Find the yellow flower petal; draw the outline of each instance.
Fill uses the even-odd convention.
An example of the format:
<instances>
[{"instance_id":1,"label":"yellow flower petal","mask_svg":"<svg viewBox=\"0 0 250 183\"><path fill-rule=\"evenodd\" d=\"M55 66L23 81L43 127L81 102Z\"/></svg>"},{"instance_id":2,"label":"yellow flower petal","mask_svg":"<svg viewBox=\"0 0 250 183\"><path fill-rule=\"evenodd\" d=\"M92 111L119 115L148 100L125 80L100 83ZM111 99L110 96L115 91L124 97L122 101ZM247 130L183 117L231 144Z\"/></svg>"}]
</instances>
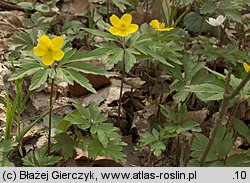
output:
<instances>
[{"instance_id":1,"label":"yellow flower petal","mask_svg":"<svg viewBox=\"0 0 250 183\"><path fill-rule=\"evenodd\" d=\"M125 26L129 26L131 24L132 20L132 16L129 14L125 14L121 17L121 21Z\"/></svg>"},{"instance_id":2,"label":"yellow flower petal","mask_svg":"<svg viewBox=\"0 0 250 183\"><path fill-rule=\"evenodd\" d=\"M249 72L250 70L250 65L249 65L245 62L243 62L243 66L246 72Z\"/></svg>"},{"instance_id":3,"label":"yellow flower petal","mask_svg":"<svg viewBox=\"0 0 250 183\"><path fill-rule=\"evenodd\" d=\"M119 35L120 30L115 27L111 27L109 30L110 33L114 35Z\"/></svg>"},{"instance_id":4,"label":"yellow flower petal","mask_svg":"<svg viewBox=\"0 0 250 183\"><path fill-rule=\"evenodd\" d=\"M118 35L122 37L125 37L129 35L131 33L129 33L125 30L119 30L119 31Z\"/></svg>"},{"instance_id":5,"label":"yellow flower petal","mask_svg":"<svg viewBox=\"0 0 250 183\"><path fill-rule=\"evenodd\" d=\"M53 51L52 54L54 59L57 60L61 60L63 58L64 54L65 53L61 50L55 50L57 51Z\"/></svg>"},{"instance_id":6,"label":"yellow flower petal","mask_svg":"<svg viewBox=\"0 0 250 183\"><path fill-rule=\"evenodd\" d=\"M41 47L39 48L46 50L51 44L51 40L45 35L43 35L43 37L42 35L38 41L38 45Z\"/></svg>"},{"instance_id":7,"label":"yellow flower petal","mask_svg":"<svg viewBox=\"0 0 250 183\"><path fill-rule=\"evenodd\" d=\"M61 48L63 45L64 41L62 37L60 36L56 36L56 37L52 39L52 42L51 40L53 50L57 50L61 49Z\"/></svg>"},{"instance_id":8,"label":"yellow flower petal","mask_svg":"<svg viewBox=\"0 0 250 183\"><path fill-rule=\"evenodd\" d=\"M118 27L119 27L120 23L120 19L115 15L114 14L110 17L110 21L113 26Z\"/></svg>"},{"instance_id":9,"label":"yellow flower petal","mask_svg":"<svg viewBox=\"0 0 250 183\"><path fill-rule=\"evenodd\" d=\"M40 46L37 46L33 48L33 51L36 56L41 56L45 55L47 50L42 49Z\"/></svg>"},{"instance_id":10,"label":"yellow flower petal","mask_svg":"<svg viewBox=\"0 0 250 183\"><path fill-rule=\"evenodd\" d=\"M154 29L159 29L160 25L159 21L155 19L151 21L150 24Z\"/></svg>"},{"instance_id":11,"label":"yellow flower petal","mask_svg":"<svg viewBox=\"0 0 250 183\"><path fill-rule=\"evenodd\" d=\"M54 60L53 56L51 52L47 52L42 58L42 63L45 65L52 65L54 63L55 59Z\"/></svg>"},{"instance_id":12,"label":"yellow flower petal","mask_svg":"<svg viewBox=\"0 0 250 183\"><path fill-rule=\"evenodd\" d=\"M130 24L127 29L127 32L130 34L136 32L138 29L138 25L136 24Z\"/></svg>"}]
</instances>

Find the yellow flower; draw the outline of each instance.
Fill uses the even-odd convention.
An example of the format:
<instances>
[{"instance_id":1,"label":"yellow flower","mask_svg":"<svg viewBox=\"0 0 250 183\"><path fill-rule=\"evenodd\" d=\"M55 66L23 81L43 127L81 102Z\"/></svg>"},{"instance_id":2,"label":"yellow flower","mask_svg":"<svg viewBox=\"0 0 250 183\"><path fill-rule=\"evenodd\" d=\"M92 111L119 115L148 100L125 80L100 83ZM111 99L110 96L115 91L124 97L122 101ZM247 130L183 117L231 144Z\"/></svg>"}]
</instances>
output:
<instances>
[{"instance_id":1,"label":"yellow flower","mask_svg":"<svg viewBox=\"0 0 250 183\"><path fill-rule=\"evenodd\" d=\"M250 70L250 66L245 62L243 62L243 66L246 72L249 72Z\"/></svg>"},{"instance_id":2,"label":"yellow flower","mask_svg":"<svg viewBox=\"0 0 250 183\"><path fill-rule=\"evenodd\" d=\"M129 14L125 14L119 19L116 15L112 15L110 18L110 21L113 26L109 29L109 32L114 35L123 37L127 36L132 33L136 32L138 29L138 25L136 24L131 24L132 20L132 16Z\"/></svg>"},{"instance_id":3,"label":"yellow flower","mask_svg":"<svg viewBox=\"0 0 250 183\"><path fill-rule=\"evenodd\" d=\"M152 27L158 31L169 31L175 28L172 27L168 28L165 27L165 23L161 23L157 20L155 19L151 21L150 24Z\"/></svg>"},{"instance_id":4,"label":"yellow flower","mask_svg":"<svg viewBox=\"0 0 250 183\"><path fill-rule=\"evenodd\" d=\"M56 60L58 61L62 59L64 55L64 53L61 49L62 46L64 41L62 37L58 36L57 36L51 40L45 35L44 35L40 37L38 41L38 46L34 47L33 50L34 54L37 56L41 56L42 58L42 63L45 65L52 65L55 61Z\"/></svg>"}]
</instances>

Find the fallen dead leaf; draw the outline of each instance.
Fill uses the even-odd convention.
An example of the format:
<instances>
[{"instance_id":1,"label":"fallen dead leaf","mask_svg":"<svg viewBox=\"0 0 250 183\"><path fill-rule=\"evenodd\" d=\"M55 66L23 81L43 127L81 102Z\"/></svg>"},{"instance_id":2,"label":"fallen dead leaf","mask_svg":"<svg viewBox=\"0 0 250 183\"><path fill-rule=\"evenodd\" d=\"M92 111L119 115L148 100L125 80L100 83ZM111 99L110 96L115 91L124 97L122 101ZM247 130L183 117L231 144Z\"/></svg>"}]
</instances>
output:
<instances>
[{"instance_id":1,"label":"fallen dead leaf","mask_svg":"<svg viewBox=\"0 0 250 183\"><path fill-rule=\"evenodd\" d=\"M88 0L73 0L67 1L69 0L64 0L64 1L61 11L64 12L72 14L76 16L86 16L89 10L90 11L91 11L90 9L92 8L91 3L88 2Z\"/></svg>"}]
</instances>

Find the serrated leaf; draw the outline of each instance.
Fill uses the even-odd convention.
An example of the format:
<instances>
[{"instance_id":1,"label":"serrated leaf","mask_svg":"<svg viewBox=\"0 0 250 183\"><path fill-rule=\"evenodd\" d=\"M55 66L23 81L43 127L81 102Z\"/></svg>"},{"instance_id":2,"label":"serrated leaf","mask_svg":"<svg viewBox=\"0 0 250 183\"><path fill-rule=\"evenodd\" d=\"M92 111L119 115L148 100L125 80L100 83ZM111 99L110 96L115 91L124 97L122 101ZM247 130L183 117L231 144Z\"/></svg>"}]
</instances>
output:
<instances>
[{"instance_id":1,"label":"serrated leaf","mask_svg":"<svg viewBox=\"0 0 250 183\"><path fill-rule=\"evenodd\" d=\"M91 115L88 109L89 108L86 108L81 105L77 103L74 103L73 105L76 109L81 115L82 116L86 118L87 119L91 119L92 116Z\"/></svg>"},{"instance_id":2,"label":"serrated leaf","mask_svg":"<svg viewBox=\"0 0 250 183\"><path fill-rule=\"evenodd\" d=\"M103 37L103 38L116 41L119 41L118 38L109 33L93 29L85 28L82 29L88 32L97 36Z\"/></svg>"},{"instance_id":3,"label":"serrated leaf","mask_svg":"<svg viewBox=\"0 0 250 183\"><path fill-rule=\"evenodd\" d=\"M70 50L66 52L65 52L64 56L60 62L59 61L59 66L61 66L67 63L70 59L71 58L75 55L77 50L75 49L71 49L73 50ZM85 53L86 55L86 52L82 52Z\"/></svg>"},{"instance_id":4,"label":"serrated leaf","mask_svg":"<svg viewBox=\"0 0 250 183\"><path fill-rule=\"evenodd\" d=\"M178 112L178 117L179 121L183 120L187 115L187 113L188 113L186 104L184 103L180 108L180 110Z\"/></svg>"},{"instance_id":5,"label":"serrated leaf","mask_svg":"<svg viewBox=\"0 0 250 183\"><path fill-rule=\"evenodd\" d=\"M161 111L165 117L170 119L174 121L177 121L177 117L174 111L173 110L170 106L165 105L163 106L162 104L161 109Z\"/></svg>"},{"instance_id":6,"label":"serrated leaf","mask_svg":"<svg viewBox=\"0 0 250 183\"><path fill-rule=\"evenodd\" d=\"M68 77L70 77L76 82L86 89L92 92L92 93L96 93L96 91L89 82L89 80L81 74L74 70L67 68L63 68L62 71L66 73L68 73Z\"/></svg>"},{"instance_id":7,"label":"serrated leaf","mask_svg":"<svg viewBox=\"0 0 250 183\"><path fill-rule=\"evenodd\" d=\"M222 158L228 155L233 145L233 142L232 133L227 133L223 139L223 140L220 147L217 151L218 152L218 156Z\"/></svg>"},{"instance_id":8,"label":"serrated leaf","mask_svg":"<svg viewBox=\"0 0 250 183\"><path fill-rule=\"evenodd\" d=\"M38 71L34 74L34 75L31 80L31 85L29 86L29 90L34 90L38 88L46 82L49 74L49 70L47 69L43 69Z\"/></svg>"},{"instance_id":9,"label":"serrated leaf","mask_svg":"<svg viewBox=\"0 0 250 183\"><path fill-rule=\"evenodd\" d=\"M139 51L147 55L151 56L151 57L165 65L172 67L174 67L173 65L167 62L165 58L161 56L149 48L144 46L136 46L135 48Z\"/></svg>"},{"instance_id":10,"label":"serrated leaf","mask_svg":"<svg viewBox=\"0 0 250 183\"><path fill-rule=\"evenodd\" d=\"M133 67L136 62L136 58L130 49L125 49L124 62L125 60L125 68L126 72L129 72L132 67Z\"/></svg>"},{"instance_id":11,"label":"serrated leaf","mask_svg":"<svg viewBox=\"0 0 250 183\"><path fill-rule=\"evenodd\" d=\"M73 157L74 153L74 148L77 144L77 142L73 141L72 140L66 132L62 132L64 133L57 134L54 138L58 142L52 145L52 149L56 151L60 151L62 154L65 160L67 160L72 157Z\"/></svg>"},{"instance_id":12,"label":"serrated leaf","mask_svg":"<svg viewBox=\"0 0 250 183\"><path fill-rule=\"evenodd\" d=\"M45 68L40 65L41 64L34 63L35 64L27 65L26 65L16 70L11 76L8 80L10 81L15 80L22 78L26 75L31 75L38 71L42 69L43 69Z\"/></svg>"},{"instance_id":13,"label":"serrated leaf","mask_svg":"<svg viewBox=\"0 0 250 183\"><path fill-rule=\"evenodd\" d=\"M31 157L27 157L27 156L22 159L25 166L34 167L44 167L54 165L59 162L62 158L58 156L47 156L47 146L43 146L42 148L36 150L34 154Z\"/></svg>"},{"instance_id":14,"label":"serrated leaf","mask_svg":"<svg viewBox=\"0 0 250 183\"><path fill-rule=\"evenodd\" d=\"M113 48L114 54L108 57L107 65L110 66L112 66L116 64L123 59L124 53L123 49L119 48L115 48L114 50Z\"/></svg>"},{"instance_id":15,"label":"serrated leaf","mask_svg":"<svg viewBox=\"0 0 250 183\"><path fill-rule=\"evenodd\" d=\"M83 62L72 62L74 63L70 63L63 66L67 68L68 68L81 72L88 74L103 75L109 74L108 73L108 72L104 70L97 68L99 67L94 66L89 63Z\"/></svg>"},{"instance_id":16,"label":"serrated leaf","mask_svg":"<svg viewBox=\"0 0 250 183\"><path fill-rule=\"evenodd\" d=\"M165 144L163 142L159 141L157 141L157 142L152 144L151 146L151 150L156 157L159 157L166 148Z\"/></svg>"},{"instance_id":17,"label":"serrated leaf","mask_svg":"<svg viewBox=\"0 0 250 183\"><path fill-rule=\"evenodd\" d=\"M229 156L226 161L226 165L230 167L248 167L250 166L249 157L248 158L247 154L243 153L239 154L234 154Z\"/></svg>"},{"instance_id":18,"label":"serrated leaf","mask_svg":"<svg viewBox=\"0 0 250 183\"><path fill-rule=\"evenodd\" d=\"M100 141L104 148L108 146L109 140L108 136L106 134L102 129L98 129L96 135L97 133L97 137L99 141Z\"/></svg>"},{"instance_id":19,"label":"serrated leaf","mask_svg":"<svg viewBox=\"0 0 250 183\"><path fill-rule=\"evenodd\" d=\"M64 32L68 30L69 29L80 28L84 26L82 22L75 20L71 20L73 21L66 22L62 27L62 31Z\"/></svg>"},{"instance_id":20,"label":"serrated leaf","mask_svg":"<svg viewBox=\"0 0 250 183\"><path fill-rule=\"evenodd\" d=\"M210 0L206 1L201 7L200 12L202 14L209 14L207 13L211 14L214 13L214 12L217 8L216 4L212 1Z\"/></svg>"},{"instance_id":21,"label":"serrated leaf","mask_svg":"<svg viewBox=\"0 0 250 183\"><path fill-rule=\"evenodd\" d=\"M102 150L102 145L98 139L96 138L93 139L88 142L88 157L91 159L95 160L97 156L101 154Z\"/></svg>"},{"instance_id":22,"label":"serrated leaf","mask_svg":"<svg viewBox=\"0 0 250 183\"><path fill-rule=\"evenodd\" d=\"M245 137L248 143L250 143L250 130L248 126L242 121L236 118L234 118L233 125L235 129L236 129L239 134Z\"/></svg>"},{"instance_id":23,"label":"serrated leaf","mask_svg":"<svg viewBox=\"0 0 250 183\"><path fill-rule=\"evenodd\" d=\"M88 129L91 125L87 119L77 114L70 114L68 115L63 119L68 121L72 124L78 125L83 129Z\"/></svg>"},{"instance_id":24,"label":"serrated leaf","mask_svg":"<svg viewBox=\"0 0 250 183\"><path fill-rule=\"evenodd\" d=\"M197 133L195 137L194 142L193 142L191 150L192 150L191 155L191 156L196 158L200 158L201 155L204 150L206 145L208 141L207 137L204 136L204 135ZM211 148L207 156L206 161L215 161L217 158L216 153L214 148Z\"/></svg>"},{"instance_id":25,"label":"serrated leaf","mask_svg":"<svg viewBox=\"0 0 250 183\"><path fill-rule=\"evenodd\" d=\"M104 157L109 157L113 159L117 162L126 163L127 159L126 161L126 155L127 154L123 153L123 146L127 145L127 144L121 141L119 141L111 140L108 145L107 147L102 149L102 155L106 156Z\"/></svg>"},{"instance_id":26,"label":"serrated leaf","mask_svg":"<svg viewBox=\"0 0 250 183\"><path fill-rule=\"evenodd\" d=\"M189 31L198 32L206 32L210 31L213 27L212 27L208 24L206 23L205 19L206 18L202 16L197 12L189 12L189 13L185 15L183 21L184 19L184 24Z\"/></svg>"}]
</instances>

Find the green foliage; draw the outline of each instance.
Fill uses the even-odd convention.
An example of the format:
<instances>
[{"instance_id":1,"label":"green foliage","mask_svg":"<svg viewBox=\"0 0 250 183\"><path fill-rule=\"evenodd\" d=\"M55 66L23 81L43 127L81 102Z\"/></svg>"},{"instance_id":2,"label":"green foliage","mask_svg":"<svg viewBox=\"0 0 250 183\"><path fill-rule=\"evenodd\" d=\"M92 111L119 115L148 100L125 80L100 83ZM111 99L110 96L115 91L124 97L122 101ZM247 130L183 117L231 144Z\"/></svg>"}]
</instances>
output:
<instances>
[{"instance_id":1,"label":"green foliage","mask_svg":"<svg viewBox=\"0 0 250 183\"><path fill-rule=\"evenodd\" d=\"M32 156L28 157L27 156L23 158L23 162L25 166L32 167L41 167L52 166L59 162L62 158L58 156L47 156L47 148L48 147L44 146L37 150L36 150Z\"/></svg>"},{"instance_id":2,"label":"green foliage","mask_svg":"<svg viewBox=\"0 0 250 183\"><path fill-rule=\"evenodd\" d=\"M159 156L165 151L166 147L166 145L161 141L163 140L177 137L184 133L189 131L196 132L200 132L201 130L199 127L199 123L192 121L190 121L186 120L187 112L187 107L185 104L180 107L178 113L175 113L172 108L166 105L161 107L161 111L164 116L174 122L170 123L167 123L158 129L160 130L153 129L151 133L148 132L140 134L140 140L139 147L141 148L146 145L149 145L151 150L155 156Z\"/></svg>"},{"instance_id":3,"label":"green foliage","mask_svg":"<svg viewBox=\"0 0 250 183\"><path fill-rule=\"evenodd\" d=\"M52 149L56 151L61 153L63 157L63 159L67 161L70 157L71 159L74 154L74 147L77 146L77 142L72 140L68 135L66 132L61 133L57 134L54 138L55 138L56 142L57 143L53 144Z\"/></svg>"},{"instance_id":4,"label":"green foliage","mask_svg":"<svg viewBox=\"0 0 250 183\"><path fill-rule=\"evenodd\" d=\"M76 110L65 117L59 125L58 128L61 130L65 130L72 125L76 125L83 130L88 130L93 138L89 140L84 140L89 157L89 158L94 159L98 156L102 156L109 157L115 160L115 161L125 163L126 159L125 160L126 155L122 152L121 152L126 143L122 142L121 137L118 133L119 130L110 123L107 123L107 119L106 115L101 113L98 108L98 107L95 103L91 103L88 107L85 108L79 104L75 102L74 106ZM65 141L68 141L68 145L72 146L71 149L76 145L74 141L70 140L66 133L63 133L63 138L59 137L61 136L55 137L62 143L56 144L57 150L65 146ZM71 157L73 152L71 150L70 152L66 152L63 154L67 154L67 157ZM66 150L70 147L65 148ZM65 127L66 124L66 129Z\"/></svg>"},{"instance_id":5,"label":"green foliage","mask_svg":"<svg viewBox=\"0 0 250 183\"><path fill-rule=\"evenodd\" d=\"M5 140L4 142L0 142L0 166L3 167L8 166L6 167L14 166L14 164L13 163L9 161L8 156L12 149L13 150L17 145L17 143L15 142L10 141L12 140Z\"/></svg>"},{"instance_id":6,"label":"green foliage","mask_svg":"<svg viewBox=\"0 0 250 183\"><path fill-rule=\"evenodd\" d=\"M239 134L245 137L248 143L250 143L250 130L248 126L243 122L240 120L236 118L234 118L233 124L235 129L236 129Z\"/></svg>"},{"instance_id":7,"label":"green foliage","mask_svg":"<svg viewBox=\"0 0 250 183\"><path fill-rule=\"evenodd\" d=\"M24 24L25 28L29 29L36 28L37 30L41 30L45 31L45 32L49 30L52 24L53 25L55 22L55 17L46 17L41 14L42 13L36 12L30 16L32 17L28 19L25 19Z\"/></svg>"},{"instance_id":8,"label":"green foliage","mask_svg":"<svg viewBox=\"0 0 250 183\"><path fill-rule=\"evenodd\" d=\"M212 166L216 163L221 162L221 166L225 166L227 164L223 161L227 161L227 157L232 147L233 143L232 133L227 132L225 126L220 125L217 135L216 135L214 143L212 145L211 149L210 149L205 161L208 166ZM191 150L191 155L193 159L197 159L198 161L195 162L198 162L200 157L205 147L208 142L208 138L201 134L197 133L193 142ZM191 164L196 161L191 160L190 163L191 166L195 166L195 164Z\"/></svg>"}]
</instances>

